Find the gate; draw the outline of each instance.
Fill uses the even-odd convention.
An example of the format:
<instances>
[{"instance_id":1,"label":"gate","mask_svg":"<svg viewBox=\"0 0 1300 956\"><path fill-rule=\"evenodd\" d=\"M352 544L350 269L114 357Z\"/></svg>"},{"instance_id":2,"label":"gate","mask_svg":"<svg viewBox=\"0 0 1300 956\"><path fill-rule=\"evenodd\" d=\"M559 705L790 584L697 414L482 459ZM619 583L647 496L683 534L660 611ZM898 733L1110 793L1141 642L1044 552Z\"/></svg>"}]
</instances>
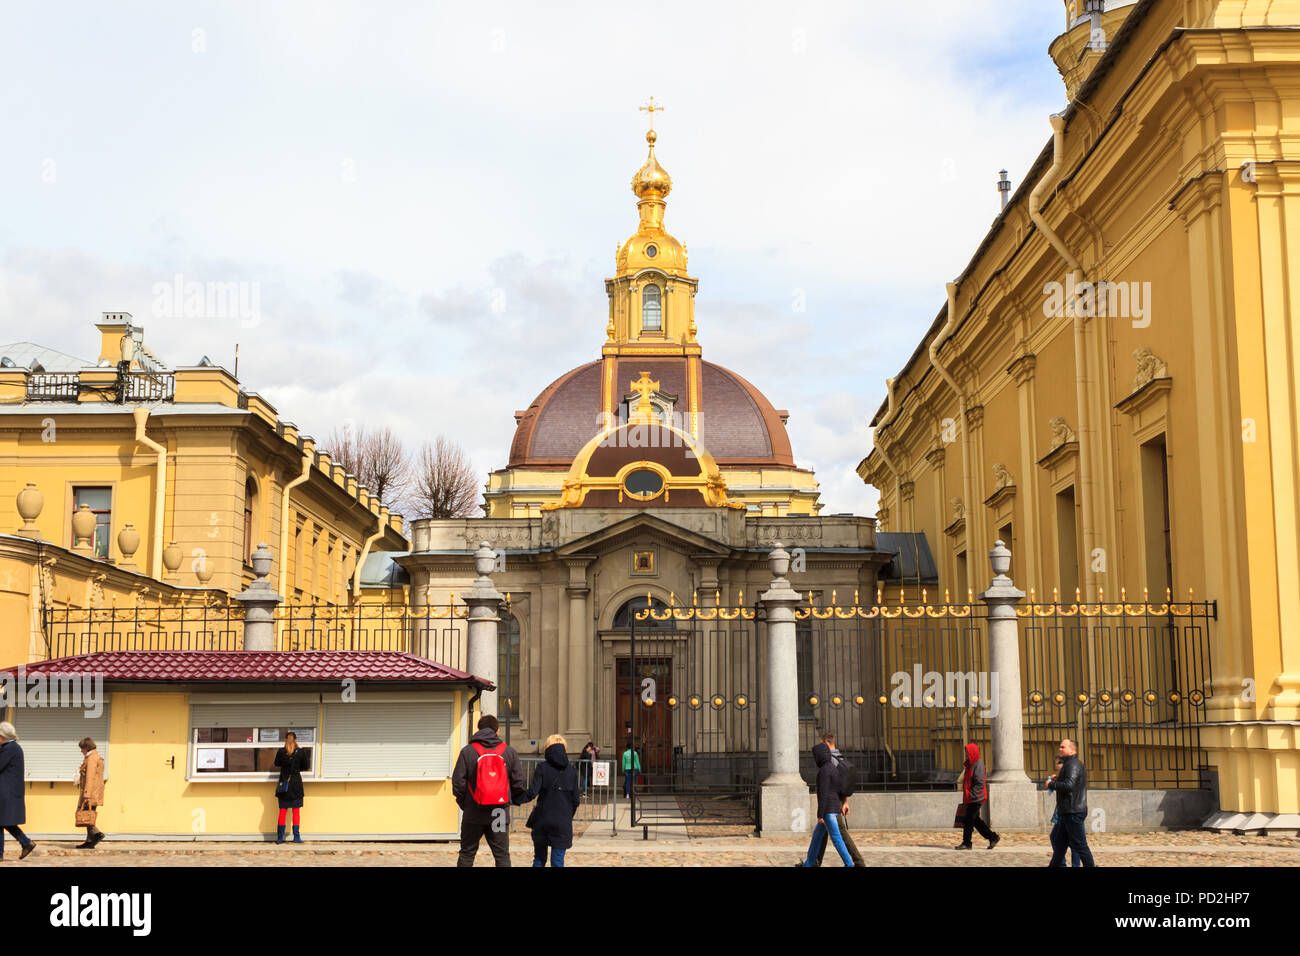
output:
<instances>
[{"instance_id":1,"label":"gate","mask_svg":"<svg viewBox=\"0 0 1300 956\"><path fill-rule=\"evenodd\" d=\"M618 662L629 713L619 715L625 737L619 740L616 767L621 773L623 752L631 745L641 769L630 781L630 820L632 826L757 825L758 787L766 761L760 731L766 715L763 612L759 607L648 606L630 615L630 657Z\"/></svg>"}]
</instances>

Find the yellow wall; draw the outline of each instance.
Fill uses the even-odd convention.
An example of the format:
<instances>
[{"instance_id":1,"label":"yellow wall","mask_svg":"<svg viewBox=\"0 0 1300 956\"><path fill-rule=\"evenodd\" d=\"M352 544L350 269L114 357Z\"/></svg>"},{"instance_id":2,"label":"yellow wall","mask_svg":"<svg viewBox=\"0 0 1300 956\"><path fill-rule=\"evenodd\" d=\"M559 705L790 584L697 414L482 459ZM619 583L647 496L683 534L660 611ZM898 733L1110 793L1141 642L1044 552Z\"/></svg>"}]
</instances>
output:
<instances>
[{"instance_id":1,"label":"yellow wall","mask_svg":"<svg viewBox=\"0 0 1300 956\"><path fill-rule=\"evenodd\" d=\"M278 811L273 782L190 782L185 779L189 736L189 694L148 691L111 693L106 804L100 810L98 826L108 834L169 835L198 838L231 835L274 834ZM451 781L351 782L306 780L301 820L304 839L316 834L452 834L459 830L458 810L451 795ZM27 785L27 832L72 834L77 788L71 783L32 782ZM464 691L446 692L453 700L452 766L464 737ZM81 757L74 747L69 757L69 773L73 776Z\"/></svg>"},{"instance_id":2,"label":"yellow wall","mask_svg":"<svg viewBox=\"0 0 1300 956\"><path fill-rule=\"evenodd\" d=\"M1060 178L1044 192L1040 213L1090 281L1151 284L1147 316L1088 317L1077 349L1073 317L1044 315L1045 283L1064 283L1069 266L1028 212L1029 191L1047 174L1051 149L1035 166L957 282L953 332L940 338L947 310L894 382L892 406L876 414L876 447L858 469L879 490L890 530L922 530L933 548L944 588L958 577L957 553L968 550L977 588L988 579L986 554L1006 516L1013 522L1015 583L1043 598L1064 583L1056 492L1074 488L1080 589L1088 599L1140 598L1146 585L1163 592L1163 532L1151 533L1163 507L1143 470L1143 442L1163 437L1166 449L1174 594L1219 602L1211 636L1213 687L1203 738L1219 774L1223 810L1300 813L1300 763L1293 724L1251 728L1242 721L1295 721L1300 715L1300 477L1294 395L1300 387L1293 342L1300 277L1300 177L1292 90L1300 79L1300 5L1296 0L1162 0L1126 27L1129 41L1111 50L1108 71L1066 112ZM1042 464L1054 441L1049 421L1059 415L1075 433L1079 450ZM1139 393L1135 348L1154 352L1166 381ZM976 413L960 423L957 397L929 360L932 344ZM994 463L1004 463L1015 480L1014 496L990 505ZM965 497L965 527L954 524L950 501ZM908 500L886 458L916 487Z\"/></svg>"}]
</instances>

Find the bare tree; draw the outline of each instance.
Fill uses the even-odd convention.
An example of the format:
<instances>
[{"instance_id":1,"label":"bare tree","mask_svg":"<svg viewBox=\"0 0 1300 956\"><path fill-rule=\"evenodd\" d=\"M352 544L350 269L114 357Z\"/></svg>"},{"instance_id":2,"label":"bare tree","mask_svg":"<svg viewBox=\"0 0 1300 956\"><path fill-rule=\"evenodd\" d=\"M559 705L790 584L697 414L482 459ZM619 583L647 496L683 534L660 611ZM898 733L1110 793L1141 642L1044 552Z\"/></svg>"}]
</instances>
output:
<instances>
[{"instance_id":1,"label":"bare tree","mask_svg":"<svg viewBox=\"0 0 1300 956\"><path fill-rule=\"evenodd\" d=\"M440 434L433 442L423 442L416 458L414 476L409 497L412 508L411 518L443 518L472 516L478 509L479 490L477 477L462 446Z\"/></svg>"},{"instance_id":2,"label":"bare tree","mask_svg":"<svg viewBox=\"0 0 1300 956\"><path fill-rule=\"evenodd\" d=\"M333 460L339 463L375 496L388 505L391 511L401 511L405 495L411 480L412 459L401 440L390 428L368 429L364 425L354 428L348 426L332 431L323 448Z\"/></svg>"}]
</instances>

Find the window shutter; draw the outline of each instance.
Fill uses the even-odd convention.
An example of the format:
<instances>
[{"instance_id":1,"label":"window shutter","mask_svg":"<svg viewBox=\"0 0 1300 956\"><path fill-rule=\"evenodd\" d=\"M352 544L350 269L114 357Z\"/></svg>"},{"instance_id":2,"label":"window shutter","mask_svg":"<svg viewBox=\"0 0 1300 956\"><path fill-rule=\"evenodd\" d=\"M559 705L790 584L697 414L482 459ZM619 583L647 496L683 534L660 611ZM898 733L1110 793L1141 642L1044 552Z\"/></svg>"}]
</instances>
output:
<instances>
[{"instance_id":1,"label":"window shutter","mask_svg":"<svg viewBox=\"0 0 1300 956\"><path fill-rule=\"evenodd\" d=\"M313 703L278 704L274 703L223 703L219 704L193 704L191 710L191 729L200 728L259 726L292 728L296 727L313 728L317 725L318 705Z\"/></svg>"},{"instance_id":2,"label":"window shutter","mask_svg":"<svg viewBox=\"0 0 1300 956\"><path fill-rule=\"evenodd\" d=\"M82 708L14 708L14 719L24 757L25 779L31 781L75 781L82 756L77 744L86 737L93 739L104 762L106 775L109 767L108 739L109 725L109 710L107 704L98 718L90 718Z\"/></svg>"},{"instance_id":3,"label":"window shutter","mask_svg":"<svg viewBox=\"0 0 1300 956\"><path fill-rule=\"evenodd\" d=\"M325 725L322 731L323 759L323 779L448 778L451 772L452 703L448 701L425 702L402 702L326 703L325 708Z\"/></svg>"}]
</instances>

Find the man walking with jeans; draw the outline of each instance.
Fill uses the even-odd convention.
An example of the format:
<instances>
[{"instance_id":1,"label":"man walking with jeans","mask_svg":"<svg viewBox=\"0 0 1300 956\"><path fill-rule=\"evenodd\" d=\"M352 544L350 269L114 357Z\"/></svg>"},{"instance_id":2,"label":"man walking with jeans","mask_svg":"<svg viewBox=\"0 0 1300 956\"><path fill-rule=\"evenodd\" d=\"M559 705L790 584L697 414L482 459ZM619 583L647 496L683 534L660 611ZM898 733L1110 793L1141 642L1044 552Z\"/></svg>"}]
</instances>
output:
<instances>
[{"instance_id":1,"label":"man walking with jeans","mask_svg":"<svg viewBox=\"0 0 1300 956\"><path fill-rule=\"evenodd\" d=\"M497 867L509 867L509 805L520 803L528 790L521 763L515 750L501 741L498 735L499 723L494 715L483 715L478 722L478 731L461 751L452 775L452 793L462 811L461 844L457 867L472 867L481 837L486 837Z\"/></svg>"},{"instance_id":2,"label":"man walking with jeans","mask_svg":"<svg viewBox=\"0 0 1300 956\"><path fill-rule=\"evenodd\" d=\"M1075 850L1084 867L1095 867L1086 839L1085 822L1087 815L1086 792L1086 771L1077 754L1077 743L1070 739L1064 739L1059 746L1058 756L1062 762L1057 774L1047 780L1046 788L1056 793L1057 821L1051 832L1050 841L1054 851L1049 867L1065 867L1064 859L1067 849Z\"/></svg>"},{"instance_id":3,"label":"man walking with jeans","mask_svg":"<svg viewBox=\"0 0 1300 956\"><path fill-rule=\"evenodd\" d=\"M827 838L835 847L846 867L852 868L854 863L843 839L843 810L846 802L842 799L837 761L833 758L830 747L825 742L820 742L811 750L818 767L817 788L818 823L813 833L807 857L802 865L806 867L814 866L823 838Z\"/></svg>"}]
</instances>

